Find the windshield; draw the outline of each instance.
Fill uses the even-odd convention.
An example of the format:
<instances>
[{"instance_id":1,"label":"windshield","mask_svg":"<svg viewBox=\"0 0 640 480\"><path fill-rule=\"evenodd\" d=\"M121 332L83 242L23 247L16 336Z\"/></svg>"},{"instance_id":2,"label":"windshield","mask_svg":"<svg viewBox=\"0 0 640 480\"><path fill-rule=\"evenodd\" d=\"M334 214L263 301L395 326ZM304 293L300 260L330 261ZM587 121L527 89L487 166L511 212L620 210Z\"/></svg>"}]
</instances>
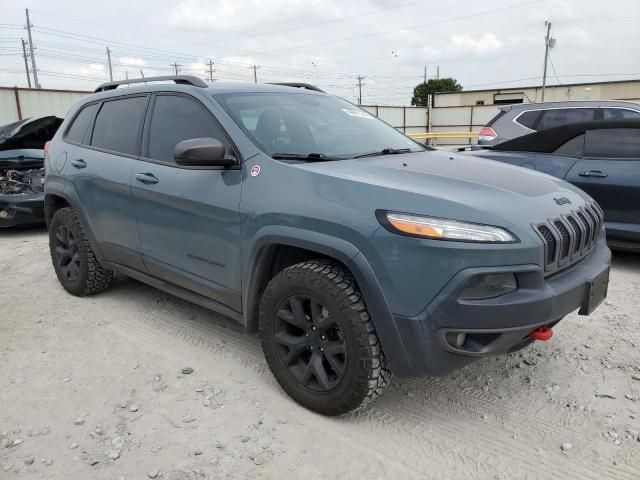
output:
<instances>
[{"instance_id":1,"label":"windshield","mask_svg":"<svg viewBox=\"0 0 640 480\"><path fill-rule=\"evenodd\" d=\"M332 158L350 158L369 153L385 151L412 152L423 151L425 148L365 111L342 99L327 95L313 95L301 93L234 93L214 95L215 97L234 120L264 152L270 155L283 154L303 157L312 154L310 159L321 157Z\"/></svg>"}]
</instances>

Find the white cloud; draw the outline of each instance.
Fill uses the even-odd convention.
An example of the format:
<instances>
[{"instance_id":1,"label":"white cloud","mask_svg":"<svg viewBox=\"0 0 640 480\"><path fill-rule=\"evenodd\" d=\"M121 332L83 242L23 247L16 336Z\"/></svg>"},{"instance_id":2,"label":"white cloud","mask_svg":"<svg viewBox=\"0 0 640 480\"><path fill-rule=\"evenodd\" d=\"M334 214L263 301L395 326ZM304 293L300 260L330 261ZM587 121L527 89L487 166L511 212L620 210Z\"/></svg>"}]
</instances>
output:
<instances>
[{"instance_id":1,"label":"white cloud","mask_svg":"<svg viewBox=\"0 0 640 480\"><path fill-rule=\"evenodd\" d=\"M128 57L120 57L119 59L119 63L120 63L127 66L137 67L141 67L145 66L146 62L142 58Z\"/></svg>"},{"instance_id":2,"label":"white cloud","mask_svg":"<svg viewBox=\"0 0 640 480\"><path fill-rule=\"evenodd\" d=\"M85 76L89 77L94 76L92 77L103 75L106 73L106 68L104 64L99 64L90 64L87 66L71 67L63 69L65 74Z\"/></svg>"},{"instance_id":3,"label":"white cloud","mask_svg":"<svg viewBox=\"0 0 640 480\"><path fill-rule=\"evenodd\" d=\"M172 29L192 31L202 30L231 32L236 31L249 35L258 31L270 30L274 27L286 27L288 22L303 23L312 23L337 16L340 11L337 5L329 4L322 0L250 0L242 2L237 0L220 0L213 2L202 0L180 0L165 19L167 25Z\"/></svg>"},{"instance_id":4,"label":"white cloud","mask_svg":"<svg viewBox=\"0 0 640 480\"><path fill-rule=\"evenodd\" d=\"M475 38L470 35L451 35L451 42L454 48L458 50L474 54L480 56L500 50L503 46L503 43L492 33L488 33Z\"/></svg>"}]
</instances>

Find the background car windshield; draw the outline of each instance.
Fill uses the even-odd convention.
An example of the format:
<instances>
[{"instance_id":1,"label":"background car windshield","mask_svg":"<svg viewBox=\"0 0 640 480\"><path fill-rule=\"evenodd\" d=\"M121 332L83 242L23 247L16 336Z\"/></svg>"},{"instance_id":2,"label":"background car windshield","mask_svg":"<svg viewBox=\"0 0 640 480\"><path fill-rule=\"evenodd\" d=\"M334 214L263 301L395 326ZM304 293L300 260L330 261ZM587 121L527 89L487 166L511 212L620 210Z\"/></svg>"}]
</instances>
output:
<instances>
[{"instance_id":1,"label":"background car windshield","mask_svg":"<svg viewBox=\"0 0 640 480\"><path fill-rule=\"evenodd\" d=\"M261 149L270 155L278 153L307 155L313 153L331 157L350 158L358 155L388 149L410 149L410 151L423 151L423 147L372 115L344 100L327 95L314 95L299 93L243 93L239 94L219 94L215 96L224 108Z\"/></svg>"}]
</instances>

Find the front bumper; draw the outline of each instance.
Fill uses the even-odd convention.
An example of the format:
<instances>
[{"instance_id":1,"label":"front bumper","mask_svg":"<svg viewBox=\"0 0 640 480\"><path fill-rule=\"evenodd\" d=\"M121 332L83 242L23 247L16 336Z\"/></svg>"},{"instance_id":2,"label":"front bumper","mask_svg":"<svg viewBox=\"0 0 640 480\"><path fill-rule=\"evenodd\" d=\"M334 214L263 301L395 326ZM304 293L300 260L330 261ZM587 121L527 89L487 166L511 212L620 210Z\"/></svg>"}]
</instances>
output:
<instances>
[{"instance_id":1,"label":"front bumper","mask_svg":"<svg viewBox=\"0 0 640 480\"><path fill-rule=\"evenodd\" d=\"M387 352L392 371L400 376L444 375L468 364L480 357L507 353L523 347L532 342L527 335L540 326L553 326L568 314L584 306L591 282L610 267L611 253L602 237L591 254L576 264L546 279L541 267L534 265L507 267L473 268L460 271L437 296L425 310L413 317L394 315L393 321L400 337L403 352ZM469 301L460 300L459 295L470 277L479 273L512 272L517 276L519 287L517 291L492 299ZM454 339L459 333L467 333L467 341L461 349L456 346Z\"/></svg>"},{"instance_id":2,"label":"front bumper","mask_svg":"<svg viewBox=\"0 0 640 480\"><path fill-rule=\"evenodd\" d=\"M44 193L38 193L27 195L18 194L10 195L0 195L0 228L6 228L18 226L36 225L45 223L44 214Z\"/></svg>"}]
</instances>

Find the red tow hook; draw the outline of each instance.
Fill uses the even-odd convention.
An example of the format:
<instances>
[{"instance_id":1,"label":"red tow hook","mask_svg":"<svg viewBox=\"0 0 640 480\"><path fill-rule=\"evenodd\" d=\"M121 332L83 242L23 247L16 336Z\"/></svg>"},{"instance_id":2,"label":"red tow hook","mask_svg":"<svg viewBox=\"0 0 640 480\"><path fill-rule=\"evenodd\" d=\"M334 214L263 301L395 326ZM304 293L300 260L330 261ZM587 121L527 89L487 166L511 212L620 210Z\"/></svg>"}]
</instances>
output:
<instances>
[{"instance_id":1,"label":"red tow hook","mask_svg":"<svg viewBox=\"0 0 640 480\"><path fill-rule=\"evenodd\" d=\"M541 341L546 341L552 338L553 332L552 328L547 327L543 326L529 333L529 339Z\"/></svg>"}]
</instances>

